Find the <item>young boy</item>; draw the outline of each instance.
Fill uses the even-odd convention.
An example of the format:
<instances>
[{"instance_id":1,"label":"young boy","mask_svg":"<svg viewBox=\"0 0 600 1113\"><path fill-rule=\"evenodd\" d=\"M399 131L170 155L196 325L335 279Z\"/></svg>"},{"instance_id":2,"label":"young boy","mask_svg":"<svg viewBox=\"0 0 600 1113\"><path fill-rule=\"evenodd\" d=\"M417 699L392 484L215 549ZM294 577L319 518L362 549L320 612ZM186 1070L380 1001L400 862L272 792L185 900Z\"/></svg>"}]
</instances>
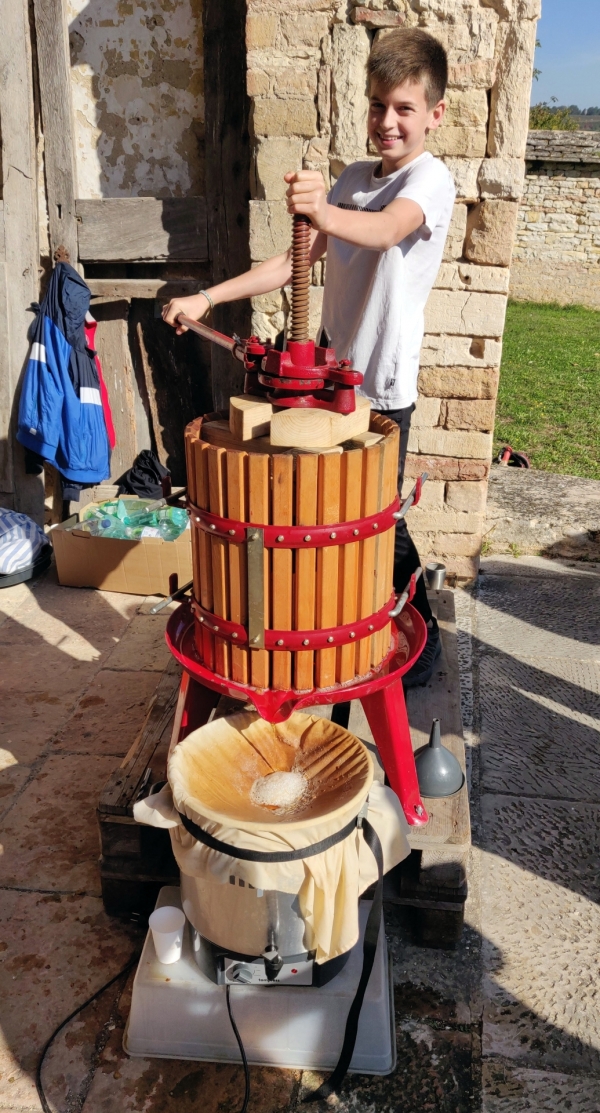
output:
<instances>
[{"instance_id":1,"label":"young boy","mask_svg":"<svg viewBox=\"0 0 600 1113\"><path fill-rule=\"evenodd\" d=\"M321 326L339 359L346 358L365 376L361 389L374 409L395 420L400 428L399 490L402 484L411 415L415 407L425 305L440 265L456 192L448 169L423 148L427 134L441 123L445 110L444 96L447 80L447 57L438 40L418 29L398 29L378 41L372 49L367 65L369 87L368 136L380 156L380 162L360 161L346 168L328 194L321 174L306 170L285 175L289 212L309 215L312 224L311 263L328 254ZM164 320L183 332L176 319L181 312L199 320L212 305L257 295L284 287L292 279L290 250L241 275L191 297L173 300L163 311ZM421 656L404 679L406 687L425 683L430 677L440 649L439 630L428 603L425 586L420 578L414 603L428 624L428 640ZM401 592L421 561L402 519L395 530L394 588Z\"/></svg>"}]
</instances>

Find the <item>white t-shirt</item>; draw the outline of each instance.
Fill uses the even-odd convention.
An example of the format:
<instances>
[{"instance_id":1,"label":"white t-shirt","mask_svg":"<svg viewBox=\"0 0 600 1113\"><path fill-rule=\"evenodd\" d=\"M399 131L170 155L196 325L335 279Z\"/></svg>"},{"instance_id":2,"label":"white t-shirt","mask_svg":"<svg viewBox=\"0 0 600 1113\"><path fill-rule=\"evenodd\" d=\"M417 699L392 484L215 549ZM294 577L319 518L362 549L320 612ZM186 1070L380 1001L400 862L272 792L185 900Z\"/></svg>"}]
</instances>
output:
<instances>
[{"instance_id":1,"label":"white t-shirt","mask_svg":"<svg viewBox=\"0 0 600 1113\"><path fill-rule=\"evenodd\" d=\"M442 162L426 151L405 167L385 177L375 178L374 173L381 163L358 162L345 169L328 196L328 203L353 210L379 212L397 198L409 198L423 209L425 220L419 229L385 252L352 245L334 237L328 237L326 271L322 323L338 358L348 358L365 379L360 390L378 410L392 410L408 407L416 401L420 351L424 329L424 308L440 265L455 198L455 187L449 171Z\"/></svg>"}]
</instances>

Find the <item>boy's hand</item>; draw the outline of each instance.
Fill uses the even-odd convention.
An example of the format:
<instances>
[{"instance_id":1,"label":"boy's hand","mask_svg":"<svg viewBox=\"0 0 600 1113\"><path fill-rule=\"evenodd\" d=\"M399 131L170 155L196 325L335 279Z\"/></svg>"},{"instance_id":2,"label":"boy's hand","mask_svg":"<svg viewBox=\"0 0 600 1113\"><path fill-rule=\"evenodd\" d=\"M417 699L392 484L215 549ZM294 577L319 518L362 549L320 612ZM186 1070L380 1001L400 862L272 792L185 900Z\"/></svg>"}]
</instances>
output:
<instances>
[{"instance_id":1,"label":"boy's hand","mask_svg":"<svg viewBox=\"0 0 600 1113\"><path fill-rule=\"evenodd\" d=\"M288 183L287 198L287 209L292 214L303 214L309 217L314 228L319 231L326 232L329 207L326 200L327 192L324 180L321 174L316 171L303 170L284 174L284 180Z\"/></svg>"},{"instance_id":2,"label":"boy's hand","mask_svg":"<svg viewBox=\"0 0 600 1113\"><path fill-rule=\"evenodd\" d=\"M181 313L195 320L200 320L209 311L210 307L208 300L204 295L199 294L186 297L173 299L163 307L162 316L164 322L173 326L178 336L188 331L185 326L178 324L177 319Z\"/></svg>"}]
</instances>

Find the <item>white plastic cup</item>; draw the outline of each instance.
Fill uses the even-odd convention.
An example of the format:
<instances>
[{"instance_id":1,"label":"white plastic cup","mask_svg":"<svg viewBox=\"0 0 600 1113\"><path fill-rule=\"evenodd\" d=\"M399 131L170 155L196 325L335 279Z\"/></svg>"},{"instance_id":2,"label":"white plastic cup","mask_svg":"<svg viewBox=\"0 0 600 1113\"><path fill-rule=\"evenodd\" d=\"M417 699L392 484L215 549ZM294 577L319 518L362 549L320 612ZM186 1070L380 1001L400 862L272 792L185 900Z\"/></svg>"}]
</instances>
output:
<instances>
[{"instance_id":1,"label":"white plastic cup","mask_svg":"<svg viewBox=\"0 0 600 1113\"><path fill-rule=\"evenodd\" d=\"M149 917L149 926L152 932L153 940L157 957L162 964L170 964L180 960L182 952L183 933L186 917L182 910L173 906L163 906L155 910Z\"/></svg>"}]
</instances>

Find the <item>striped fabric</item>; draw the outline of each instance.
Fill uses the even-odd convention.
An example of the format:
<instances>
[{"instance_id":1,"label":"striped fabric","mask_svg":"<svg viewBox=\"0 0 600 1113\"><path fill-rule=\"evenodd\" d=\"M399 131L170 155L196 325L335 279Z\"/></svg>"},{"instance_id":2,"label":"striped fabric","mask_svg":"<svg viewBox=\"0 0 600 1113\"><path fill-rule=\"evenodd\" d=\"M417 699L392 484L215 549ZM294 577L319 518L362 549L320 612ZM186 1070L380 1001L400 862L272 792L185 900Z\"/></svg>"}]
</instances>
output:
<instances>
[{"instance_id":1,"label":"striped fabric","mask_svg":"<svg viewBox=\"0 0 600 1113\"><path fill-rule=\"evenodd\" d=\"M30 566L48 542L41 528L28 516L0 507L0 574L4 575L20 571Z\"/></svg>"}]
</instances>

